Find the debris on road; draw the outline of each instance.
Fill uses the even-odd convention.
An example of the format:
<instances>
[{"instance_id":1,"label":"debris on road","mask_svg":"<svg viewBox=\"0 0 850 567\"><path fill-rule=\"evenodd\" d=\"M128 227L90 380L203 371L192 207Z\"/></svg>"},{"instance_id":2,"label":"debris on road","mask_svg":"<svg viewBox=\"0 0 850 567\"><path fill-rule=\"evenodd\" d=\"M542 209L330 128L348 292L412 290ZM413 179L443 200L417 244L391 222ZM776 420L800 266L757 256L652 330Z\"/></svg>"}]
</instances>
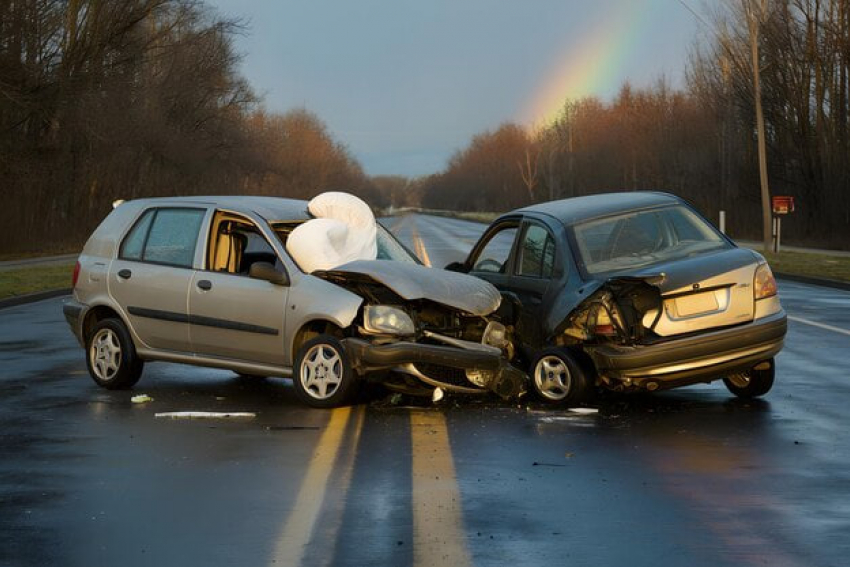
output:
<instances>
[{"instance_id":1,"label":"debris on road","mask_svg":"<svg viewBox=\"0 0 850 567\"><path fill-rule=\"evenodd\" d=\"M576 408L569 408L569 412L577 413L583 415L590 415L599 413L599 409L591 408L578 407Z\"/></svg>"},{"instance_id":2,"label":"debris on road","mask_svg":"<svg viewBox=\"0 0 850 567\"><path fill-rule=\"evenodd\" d=\"M156 413L154 417L159 418L188 419L209 419L232 418L253 418L257 415L252 412L216 412L194 411L181 411L179 412L166 412Z\"/></svg>"},{"instance_id":3,"label":"debris on road","mask_svg":"<svg viewBox=\"0 0 850 567\"><path fill-rule=\"evenodd\" d=\"M153 398L146 394L142 394L131 397L131 402L137 404L145 403L154 401Z\"/></svg>"}]
</instances>

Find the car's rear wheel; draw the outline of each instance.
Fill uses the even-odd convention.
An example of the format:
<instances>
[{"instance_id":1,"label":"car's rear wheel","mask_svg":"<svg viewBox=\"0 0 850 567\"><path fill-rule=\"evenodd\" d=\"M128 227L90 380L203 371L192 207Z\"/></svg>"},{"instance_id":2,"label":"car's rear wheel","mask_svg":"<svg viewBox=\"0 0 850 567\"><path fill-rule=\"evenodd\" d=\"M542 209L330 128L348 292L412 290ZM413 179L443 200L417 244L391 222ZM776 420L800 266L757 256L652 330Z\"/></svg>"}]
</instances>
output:
<instances>
[{"instance_id":1,"label":"car's rear wheel","mask_svg":"<svg viewBox=\"0 0 850 567\"><path fill-rule=\"evenodd\" d=\"M141 376L143 368L143 361L138 358L130 335L124 324L118 319L111 318L102 320L95 325L87 339L87 364L90 375L99 386L112 390L128 389L137 383Z\"/></svg>"},{"instance_id":2,"label":"car's rear wheel","mask_svg":"<svg viewBox=\"0 0 850 567\"><path fill-rule=\"evenodd\" d=\"M307 341L299 348L294 367L293 384L297 395L301 401L313 407L326 408L335 407L347 404L357 393L359 381L351 366L348 356L341 342L335 337L328 335L320 335Z\"/></svg>"},{"instance_id":3,"label":"car's rear wheel","mask_svg":"<svg viewBox=\"0 0 850 567\"><path fill-rule=\"evenodd\" d=\"M723 379L724 383L729 391L739 397L744 398L750 398L762 396L769 392L773 385L775 377L775 366L774 359L770 359L747 371L734 374L728 376Z\"/></svg>"},{"instance_id":4,"label":"car's rear wheel","mask_svg":"<svg viewBox=\"0 0 850 567\"><path fill-rule=\"evenodd\" d=\"M573 405L586 401L589 397L592 390L592 385L587 374L572 354L564 348L548 348L539 352L535 357L531 366L531 386L537 398L546 403L561 405Z\"/></svg>"}]
</instances>

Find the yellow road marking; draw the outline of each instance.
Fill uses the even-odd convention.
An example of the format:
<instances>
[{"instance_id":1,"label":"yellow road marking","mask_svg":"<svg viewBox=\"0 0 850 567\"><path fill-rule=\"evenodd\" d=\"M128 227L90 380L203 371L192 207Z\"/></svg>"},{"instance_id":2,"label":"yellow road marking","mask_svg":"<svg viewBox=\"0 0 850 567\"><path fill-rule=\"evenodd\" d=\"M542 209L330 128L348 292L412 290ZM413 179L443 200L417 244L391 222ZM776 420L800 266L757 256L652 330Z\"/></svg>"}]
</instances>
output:
<instances>
[{"instance_id":1,"label":"yellow road marking","mask_svg":"<svg viewBox=\"0 0 850 567\"><path fill-rule=\"evenodd\" d=\"M431 267L431 262L424 244L414 223L412 224L411 229L412 238L414 246L414 251L423 263L427 266Z\"/></svg>"},{"instance_id":2,"label":"yellow road marking","mask_svg":"<svg viewBox=\"0 0 850 567\"><path fill-rule=\"evenodd\" d=\"M301 486L293 509L277 541L276 548L272 558L274 564L294 567L301 564L306 546L309 542L323 503L328 480L331 474L346 428L350 413L350 407L333 409L329 423L320 439Z\"/></svg>"},{"instance_id":3,"label":"yellow road marking","mask_svg":"<svg viewBox=\"0 0 850 567\"><path fill-rule=\"evenodd\" d=\"M347 500L346 496L349 488L359 445L359 440L365 418L365 412L362 406L358 406L355 410L354 425L350 440L347 444L348 449L343 451L336 469L342 469L338 477L337 489L334 494L335 496L325 508L321 524L321 529L314 532L314 536L325 539L319 541L331 542L335 543L341 526ZM316 567L331 565L335 556L336 544L325 546L321 557L310 557Z\"/></svg>"},{"instance_id":4,"label":"yellow road marking","mask_svg":"<svg viewBox=\"0 0 850 567\"><path fill-rule=\"evenodd\" d=\"M787 317L789 320L820 328L841 334L850 336L850 330L844 329L830 325L795 316L788 315Z\"/></svg>"},{"instance_id":5,"label":"yellow road marking","mask_svg":"<svg viewBox=\"0 0 850 567\"><path fill-rule=\"evenodd\" d=\"M461 502L445 420L442 414L435 412L417 412L411 413L413 517L414 567L434 567L441 566L464 567L472 564L467 547L463 528Z\"/></svg>"}]
</instances>

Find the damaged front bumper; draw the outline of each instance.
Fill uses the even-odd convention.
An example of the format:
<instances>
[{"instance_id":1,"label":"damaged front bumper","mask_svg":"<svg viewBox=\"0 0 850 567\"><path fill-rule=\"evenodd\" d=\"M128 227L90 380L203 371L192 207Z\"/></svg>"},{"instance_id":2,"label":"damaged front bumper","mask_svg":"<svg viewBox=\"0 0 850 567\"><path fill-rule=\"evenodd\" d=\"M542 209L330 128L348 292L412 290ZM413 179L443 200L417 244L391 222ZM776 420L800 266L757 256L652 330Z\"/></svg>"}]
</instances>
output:
<instances>
[{"instance_id":1,"label":"damaged front bumper","mask_svg":"<svg viewBox=\"0 0 850 567\"><path fill-rule=\"evenodd\" d=\"M466 341L454 340L454 345L441 345L404 341L399 341L383 344L376 344L360 338L345 338L342 342L351 360L353 368L360 372L374 370L395 368L418 377L432 385L439 385L447 389L469 393L489 390L506 399L519 397L527 391L527 376L507 362L498 348ZM425 374L415 369L417 365L431 365L475 372L481 377L480 386L471 382L465 387L442 384L435 380L429 380Z\"/></svg>"},{"instance_id":2,"label":"damaged front bumper","mask_svg":"<svg viewBox=\"0 0 850 567\"><path fill-rule=\"evenodd\" d=\"M738 326L650 345L623 346L619 345L602 345L587 349L595 364L600 376L611 386L633 387L659 390L714 380L733 373L748 370L757 364L774 356L781 350L787 329L787 318L783 309L778 313Z\"/></svg>"}]
</instances>

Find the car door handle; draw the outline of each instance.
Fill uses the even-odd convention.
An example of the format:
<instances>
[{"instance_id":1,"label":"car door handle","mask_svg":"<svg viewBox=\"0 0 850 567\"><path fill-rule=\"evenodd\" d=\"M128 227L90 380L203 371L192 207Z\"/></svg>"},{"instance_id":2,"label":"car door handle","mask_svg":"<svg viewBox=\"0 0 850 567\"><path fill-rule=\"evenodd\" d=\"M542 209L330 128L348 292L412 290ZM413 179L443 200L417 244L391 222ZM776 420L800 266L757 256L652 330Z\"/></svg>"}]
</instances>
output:
<instances>
[{"instance_id":1,"label":"car door handle","mask_svg":"<svg viewBox=\"0 0 850 567\"><path fill-rule=\"evenodd\" d=\"M202 290L207 291L211 289L212 287L212 283L208 280L201 280L197 282L197 287L201 289Z\"/></svg>"},{"instance_id":2,"label":"car door handle","mask_svg":"<svg viewBox=\"0 0 850 567\"><path fill-rule=\"evenodd\" d=\"M123 269L119 271L118 271L117 275L121 278L126 280L130 278L132 274L131 270L127 269Z\"/></svg>"}]
</instances>

